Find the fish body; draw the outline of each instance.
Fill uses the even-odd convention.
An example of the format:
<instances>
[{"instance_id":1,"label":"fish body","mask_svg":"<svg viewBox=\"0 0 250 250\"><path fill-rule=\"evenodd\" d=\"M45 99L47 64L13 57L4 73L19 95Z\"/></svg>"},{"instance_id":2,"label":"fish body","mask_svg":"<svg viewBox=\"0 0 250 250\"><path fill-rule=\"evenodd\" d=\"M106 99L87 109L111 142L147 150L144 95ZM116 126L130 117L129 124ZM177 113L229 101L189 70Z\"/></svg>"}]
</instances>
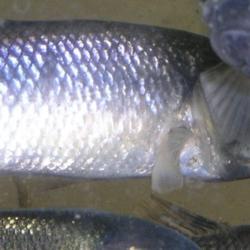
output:
<instances>
[{"instance_id":1,"label":"fish body","mask_svg":"<svg viewBox=\"0 0 250 250\"><path fill-rule=\"evenodd\" d=\"M197 245L190 240L178 233L170 229L139 219L129 216L122 216L90 210L19 210L15 211L0 211L0 226L1 230L0 239L0 245L1 249L23 250L30 249L52 249L56 250L63 249L75 250L84 249L94 250L101 249L105 250L120 249L143 249L147 250L160 249L164 250L171 249L198 249Z\"/></svg>"},{"instance_id":2,"label":"fish body","mask_svg":"<svg viewBox=\"0 0 250 250\"><path fill-rule=\"evenodd\" d=\"M203 12L203 16L205 21L208 25L210 32L210 39L212 46L220 58L226 63L231 66L240 71L244 74L248 76L250 75L250 37L249 33L250 29L250 0L222 0L218 1L214 0L206 0L202 5Z\"/></svg>"},{"instance_id":3,"label":"fish body","mask_svg":"<svg viewBox=\"0 0 250 250\"><path fill-rule=\"evenodd\" d=\"M146 208L148 211L148 215L153 221L166 226L172 228L181 233L187 237L192 240L202 249L221 249L219 250L228 249L236 250L239 249L246 250L250 248L250 225L241 225L233 226L222 222L218 223L217 222L191 212L186 209L179 206L170 202L164 200L164 201L156 197L153 197L154 202Z\"/></svg>"},{"instance_id":4,"label":"fish body","mask_svg":"<svg viewBox=\"0 0 250 250\"><path fill-rule=\"evenodd\" d=\"M180 114L184 102L188 101L200 73L214 65L219 61L211 49L207 38L185 32L138 25L90 21L73 21L71 22L7 22L0 27L0 173L47 174L91 178L108 178L149 176L155 163L156 154L163 137Z\"/></svg>"}]
</instances>

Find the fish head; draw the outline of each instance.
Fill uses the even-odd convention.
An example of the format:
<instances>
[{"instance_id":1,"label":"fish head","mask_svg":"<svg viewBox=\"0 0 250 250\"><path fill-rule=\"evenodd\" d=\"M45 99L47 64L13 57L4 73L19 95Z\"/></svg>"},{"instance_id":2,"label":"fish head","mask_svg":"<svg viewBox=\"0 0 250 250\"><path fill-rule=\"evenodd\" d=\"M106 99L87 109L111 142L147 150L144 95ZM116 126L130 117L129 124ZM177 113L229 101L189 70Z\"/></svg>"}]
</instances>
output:
<instances>
[{"instance_id":1,"label":"fish head","mask_svg":"<svg viewBox=\"0 0 250 250\"><path fill-rule=\"evenodd\" d=\"M250 74L250 0L207 0L203 5L203 15L204 19L208 26L210 30L210 41L212 46L214 50L221 59L226 63L230 65L239 70L245 74L249 76Z\"/></svg>"}]
</instances>

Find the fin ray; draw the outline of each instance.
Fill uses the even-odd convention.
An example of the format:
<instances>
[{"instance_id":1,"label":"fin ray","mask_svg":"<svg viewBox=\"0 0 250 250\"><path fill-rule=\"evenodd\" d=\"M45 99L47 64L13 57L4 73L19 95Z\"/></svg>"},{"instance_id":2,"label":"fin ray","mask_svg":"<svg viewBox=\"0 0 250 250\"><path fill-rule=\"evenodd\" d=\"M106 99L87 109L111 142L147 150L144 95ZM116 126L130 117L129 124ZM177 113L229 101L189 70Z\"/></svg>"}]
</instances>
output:
<instances>
[{"instance_id":1,"label":"fin ray","mask_svg":"<svg viewBox=\"0 0 250 250\"><path fill-rule=\"evenodd\" d=\"M201 74L200 81L202 91L212 118L218 132L221 137L226 143L230 143L236 139L240 141L245 142L250 140L250 112L247 111L250 110L250 79L246 77L237 71L224 64L220 64L210 70ZM246 112L242 112L241 108L244 108Z\"/></svg>"},{"instance_id":2,"label":"fin ray","mask_svg":"<svg viewBox=\"0 0 250 250\"><path fill-rule=\"evenodd\" d=\"M161 199L156 196L152 195L152 203L144 205L149 217L153 220L158 223L174 229L188 237L192 237L192 238L205 236L228 230L229 226L224 223L218 223L212 220L206 218L202 216L192 213L187 210L169 202Z\"/></svg>"},{"instance_id":3,"label":"fin ray","mask_svg":"<svg viewBox=\"0 0 250 250\"><path fill-rule=\"evenodd\" d=\"M182 187L183 183L183 176L180 170L178 156L179 158L179 153L186 139L190 136L191 132L187 129L183 127L175 127L177 128L170 129L163 140L160 146L160 149L158 153L156 163L152 173L152 190L157 193L165 193Z\"/></svg>"}]
</instances>

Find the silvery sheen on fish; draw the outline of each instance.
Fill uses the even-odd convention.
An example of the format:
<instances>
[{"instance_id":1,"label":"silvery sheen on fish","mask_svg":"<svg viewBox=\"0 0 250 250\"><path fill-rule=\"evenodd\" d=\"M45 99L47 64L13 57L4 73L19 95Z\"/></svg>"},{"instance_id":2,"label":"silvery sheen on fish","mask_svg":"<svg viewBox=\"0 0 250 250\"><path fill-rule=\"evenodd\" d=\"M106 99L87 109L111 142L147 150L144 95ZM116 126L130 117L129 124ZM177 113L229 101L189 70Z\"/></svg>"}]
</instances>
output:
<instances>
[{"instance_id":1,"label":"silvery sheen on fish","mask_svg":"<svg viewBox=\"0 0 250 250\"><path fill-rule=\"evenodd\" d=\"M61 250L78 250L82 249L93 250L116 250L139 249L152 250L156 249L163 250L183 249L192 250L198 249L196 244L184 236L166 227L161 226L139 219L129 216L124 216L91 210L16 210L11 211L0 211L0 228L1 232L0 239L0 248L8 250L46 249Z\"/></svg>"},{"instance_id":2,"label":"silvery sheen on fish","mask_svg":"<svg viewBox=\"0 0 250 250\"><path fill-rule=\"evenodd\" d=\"M0 29L0 172L32 174L48 174L89 178L133 177L150 175L159 157L157 152L163 150L163 155L173 156L171 143L169 151L163 145L172 127L177 128L171 141L185 141L189 134L183 128L192 129L193 119L190 102L193 90L200 73L213 66L219 61L211 49L207 38L186 32L139 25L91 21L73 21L71 22L6 22ZM206 170L201 164L201 169L197 169L195 164L186 163L185 153L180 175L180 168L168 160L163 161L169 165L166 170L170 187L175 180L172 176L177 176L189 175L199 178L202 174L207 178L218 178ZM192 145L183 147L185 152L198 150ZM160 172L156 169L156 183ZM217 173L216 166L210 171ZM177 147L185 144L181 142Z\"/></svg>"}]
</instances>

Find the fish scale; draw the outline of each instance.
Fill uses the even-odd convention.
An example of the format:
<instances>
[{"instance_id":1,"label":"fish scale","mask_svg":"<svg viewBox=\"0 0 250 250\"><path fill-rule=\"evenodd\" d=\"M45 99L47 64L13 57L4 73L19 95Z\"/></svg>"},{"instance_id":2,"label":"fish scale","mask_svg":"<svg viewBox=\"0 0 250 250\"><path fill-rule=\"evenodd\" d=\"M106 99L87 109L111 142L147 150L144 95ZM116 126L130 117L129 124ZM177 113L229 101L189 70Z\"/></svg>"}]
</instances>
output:
<instances>
[{"instance_id":1,"label":"fish scale","mask_svg":"<svg viewBox=\"0 0 250 250\"><path fill-rule=\"evenodd\" d=\"M213 64L217 59L212 52L206 38L184 32L137 25L91 21L75 21L71 22L6 22L0 29L0 171L16 173L30 173L64 175L91 178L142 176L150 175L155 161L155 153L162 136L168 125L169 116L175 116L183 101L189 95L200 72Z\"/></svg>"},{"instance_id":2,"label":"fish scale","mask_svg":"<svg viewBox=\"0 0 250 250\"><path fill-rule=\"evenodd\" d=\"M86 249L92 250L131 249L160 249L164 250L171 249L189 249L195 250L199 248L195 243L170 229L130 216L122 216L105 212L92 210L72 210L74 209L62 210L59 209L55 210L29 210L4 211L0 211L0 225L1 229L0 242L1 249L23 250L30 249L52 249L56 250L67 249L73 250Z\"/></svg>"}]
</instances>

